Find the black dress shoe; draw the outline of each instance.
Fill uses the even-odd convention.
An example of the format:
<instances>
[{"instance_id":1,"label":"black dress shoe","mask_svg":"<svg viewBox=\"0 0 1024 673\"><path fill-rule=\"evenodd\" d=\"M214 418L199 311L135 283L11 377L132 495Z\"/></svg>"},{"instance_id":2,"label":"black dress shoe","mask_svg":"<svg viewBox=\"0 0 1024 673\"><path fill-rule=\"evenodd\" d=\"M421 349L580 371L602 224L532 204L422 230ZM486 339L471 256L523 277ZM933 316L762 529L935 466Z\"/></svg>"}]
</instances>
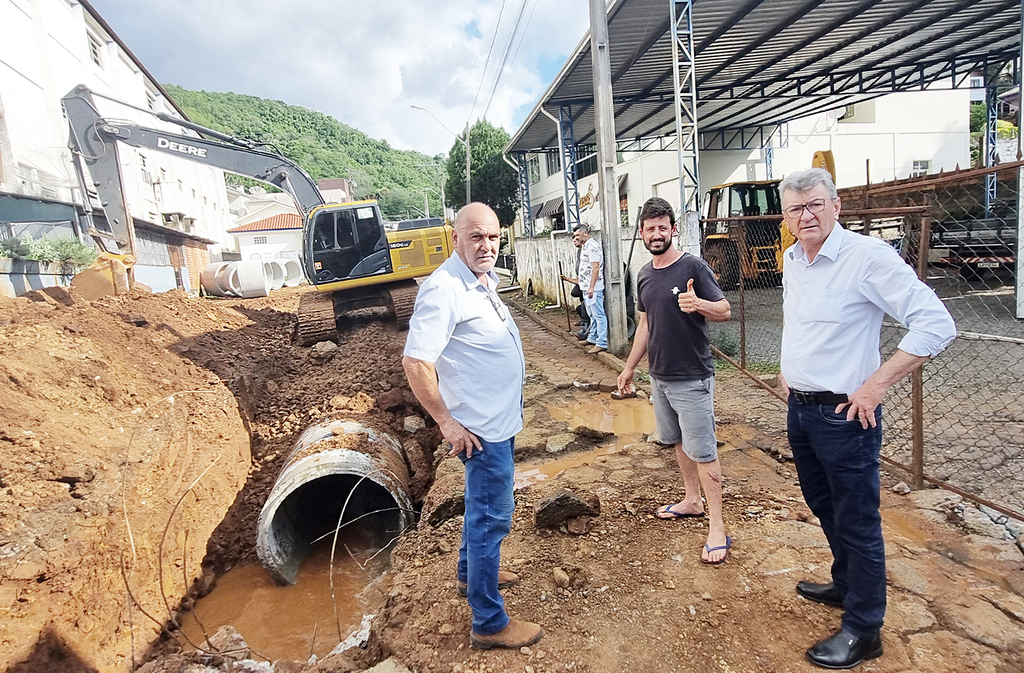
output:
<instances>
[{"instance_id":1,"label":"black dress shoe","mask_svg":"<svg viewBox=\"0 0 1024 673\"><path fill-rule=\"evenodd\" d=\"M835 607L843 607L845 595L832 583L824 584L819 584L806 581L800 581L796 586L797 593L810 600Z\"/></svg>"},{"instance_id":2,"label":"black dress shoe","mask_svg":"<svg viewBox=\"0 0 1024 673\"><path fill-rule=\"evenodd\" d=\"M840 628L835 634L819 642L807 650L806 654L809 661L817 666L829 669L847 669L855 667L865 660L879 657L883 654L882 640L879 634L867 638L855 636L844 628Z\"/></svg>"}]
</instances>

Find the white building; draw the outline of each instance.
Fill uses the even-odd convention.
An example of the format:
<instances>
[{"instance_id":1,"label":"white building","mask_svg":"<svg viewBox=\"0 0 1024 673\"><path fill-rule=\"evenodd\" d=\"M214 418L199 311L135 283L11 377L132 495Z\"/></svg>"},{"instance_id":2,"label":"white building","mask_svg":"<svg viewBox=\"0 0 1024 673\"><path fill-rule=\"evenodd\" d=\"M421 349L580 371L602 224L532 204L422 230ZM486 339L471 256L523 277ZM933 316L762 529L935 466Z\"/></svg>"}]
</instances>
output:
<instances>
[{"instance_id":1,"label":"white building","mask_svg":"<svg viewBox=\"0 0 1024 673\"><path fill-rule=\"evenodd\" d=\"M302 219L298 214L285 212L262 219L248 222L229 231L236 239L242 260L254 260L261 261L299 259L302 246Z\"/></svg>"},{"instance_id":2,"label":"white building","mask_svg":"<svg viewBox=\"0 0 1024 673\"><path fill-rule=\"evenodd\" d=\"M98 93L144 109L185 117L158 83L89 3L70 0L0 0L0 197L0 221L4 220L3 204L34 202L34 211L45 217L47 204L83 204L68 147L68 125L63 116L61 98L81 83ZM176 231L195 244L200 240L214 240L213 253L221 246L234 247L227 230L233 226L222 170L150 150L120 146L124 187L132 216L138 222L138 236L153 238L158 249L164 229ZM181 134L181 128L161 121L144 112L99 98L96 104L102 114ZM199 271L188 270L196 288ZM160 288L162 281L139 279ZM174 255L157 255L154 264Z\"/></svg>"}]
</instances>

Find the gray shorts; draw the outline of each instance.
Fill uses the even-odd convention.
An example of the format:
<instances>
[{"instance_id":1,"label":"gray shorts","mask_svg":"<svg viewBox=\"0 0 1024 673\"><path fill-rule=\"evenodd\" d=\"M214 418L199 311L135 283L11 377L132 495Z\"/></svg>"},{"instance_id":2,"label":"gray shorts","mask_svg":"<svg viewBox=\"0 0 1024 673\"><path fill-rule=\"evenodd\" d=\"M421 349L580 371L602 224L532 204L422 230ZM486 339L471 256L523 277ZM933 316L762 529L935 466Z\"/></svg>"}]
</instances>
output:
<instances>
[{"instance_id":1,"label":"gray shorts","mask_svg":"<svg viewBox=\"0 0 1024 673\"><path fill-rule=\"evenodd\" d=\"M718 459L713 399L714 391L714 375L704 379L686 380L659 380L651 377L652 395L658 437L663 443L672 444L681 443L684 453L692 460L699 463L706 463Z\"/></svg>"}]
</instances>

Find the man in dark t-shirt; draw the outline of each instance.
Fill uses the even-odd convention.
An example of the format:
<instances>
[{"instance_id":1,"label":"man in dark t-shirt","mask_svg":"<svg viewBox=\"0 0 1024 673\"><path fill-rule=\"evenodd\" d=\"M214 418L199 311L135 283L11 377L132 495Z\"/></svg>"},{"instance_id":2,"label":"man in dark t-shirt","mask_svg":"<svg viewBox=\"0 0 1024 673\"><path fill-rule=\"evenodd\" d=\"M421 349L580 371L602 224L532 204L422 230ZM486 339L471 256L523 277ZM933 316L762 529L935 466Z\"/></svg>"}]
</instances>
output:
<instances>
[{"instance_id":1,"label":"man in dark t-shirt","mask_svg":"<svg viewBox=\"0 0 1024 673\"><path fill-rule=\"evenodd\" d=\"M714 372L707 321L727 321L731 316L731 309L710 268L702 259L676 249L672 243L676 233L674 209L665 199L653 197L644 204L640 217L643 242L652 255L652 262L642 268L637 277L637 307L639 318L633 345L625 367L618 379L619 393L632 394L635 368L644 355L648 353L657 433L662 442L673 444L685 491L684 500L660 508L656 515L662 519L701 517L705 514L700 495L703 488L709 515L709 534L701 554L701 562L715 564L726 561L732 541L725 531L722 513L721 467L717 454L713 401Z\"/></svg>"}]
</instances>

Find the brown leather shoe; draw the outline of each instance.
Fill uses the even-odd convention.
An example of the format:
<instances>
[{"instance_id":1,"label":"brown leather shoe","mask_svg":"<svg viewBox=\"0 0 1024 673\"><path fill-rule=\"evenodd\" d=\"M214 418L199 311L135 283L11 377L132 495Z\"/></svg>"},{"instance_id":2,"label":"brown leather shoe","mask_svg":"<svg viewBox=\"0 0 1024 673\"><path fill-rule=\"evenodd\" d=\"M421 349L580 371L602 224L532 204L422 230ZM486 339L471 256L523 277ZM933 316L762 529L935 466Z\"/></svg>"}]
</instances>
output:
<instances>
[{"instance_id":1,"label":"brown leather shoe","mask_svg":"<svg viewBox=\"0 0 1024 673\"><path fill-rule=\"evenodd\" d=\"M498 577L498 589L506 589L518 583L520 579L518 575L510 571L503 570L499 570ZM460 596L465 597L467 596L468 588L467 584L462 582L457 582L457 589Z\"/></svg>"},{"instance_id":2,"label":"brown leather shoe","mask_svg":"<svg viewBox=\"0 0 1024 673\"><path fill-rule=\"evenodd\" d=\"M472 646L478 649L507 648L516 649L534 644L542 638L544 634L542 629L538 624L510 618L508 625L502 630L494 634L488 635L481 635L471 632L470 639Z\"/></svg>"}]
</instances>

